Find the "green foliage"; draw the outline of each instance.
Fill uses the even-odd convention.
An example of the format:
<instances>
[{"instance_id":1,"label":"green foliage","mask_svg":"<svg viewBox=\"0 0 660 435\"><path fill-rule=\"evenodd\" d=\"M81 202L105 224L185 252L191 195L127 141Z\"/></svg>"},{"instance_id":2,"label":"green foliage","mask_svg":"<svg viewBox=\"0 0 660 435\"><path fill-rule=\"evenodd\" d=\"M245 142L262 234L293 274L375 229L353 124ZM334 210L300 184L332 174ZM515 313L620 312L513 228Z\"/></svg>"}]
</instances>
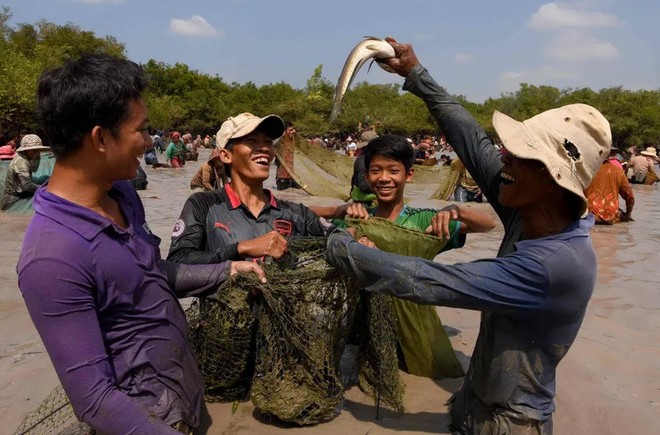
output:
<instances>
[{"instance_id":1,"label":"green foliage","mask_svg":"<svg viewBox=\"0 0 660 435\"><path fill-rule=\"evenodd\" d=\"M438 128L425 105L419 98L402 91L400 85L357 83L346 93L340 115L331 126L328 120L334 92L334 84L323 77L323 65L317 65L303 89L296 89L284 82L257 85L251 82L226 84L221 77L198 72L181 63L170 65L151 59L143 67L150 81L149 93L145 96L152 126L162 129L189 130L196 133L214 133L227 117L243 112L250 112L262 116L272 112L294 122L299 132L305 136L320 135L329 132L355 132L360 122L381 123L378 131L404 134L435 133ZM11 26L11 10L3 6L0 10L0 134L23 129L33 130L36 126L34 110L38 78L43 70L88 53L106 53L125 58L125 47L112 36L99 37L72 24L58 25L44 21ZM660 90L626 90L619 86L597 91L587 88L561 90L550 86L538 86L522 83L517 91L486 100L482 103L471 102L461 95L456 97L484 128L488 135L495 136L491 121L493 112L497 109L521 121L552 107L579 102L590 104L602 111L611 124L614 143L619 146L654 144L660 143Z\"/></svg>"}]
</instances>

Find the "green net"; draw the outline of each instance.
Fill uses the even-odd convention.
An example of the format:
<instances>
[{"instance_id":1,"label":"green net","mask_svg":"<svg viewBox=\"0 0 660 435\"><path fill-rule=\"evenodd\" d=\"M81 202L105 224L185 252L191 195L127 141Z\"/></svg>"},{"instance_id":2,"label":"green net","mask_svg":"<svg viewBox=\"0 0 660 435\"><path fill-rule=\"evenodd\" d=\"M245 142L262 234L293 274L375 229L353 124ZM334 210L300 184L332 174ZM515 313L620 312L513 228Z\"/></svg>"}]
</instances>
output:
<instances>
[{"instance_id":1,"label":"green net","mask_svg":"<svg viewBox=\"0 0 660 435\"><path fill-rule=\"evenodd\" d=\"M263 292L263 303L260 308L256 366L251 399L256 408L283 421L304 425L330 420L337 415L343 400L343 385L340 379L339 366L343 342L357 298L357 291L325 263L325 238L320 238L290 239L287 261L265 263L269 282Z\"/></svg>"},{"instance_id":2,"label":"green net","mask_svg":"<svg viewBox=\"0 0 660 435\"><path fill-rule=\"evenodd\" d=\"M315 196L324 196L348 200L351 189L350 183L353 172L354 158L334 152L318 145L309 143L302 137L296 136L293 168L288 164L280 153L276 149L276 156L280 164L285 167L293 179L308 193ZM455 166L427 166L415 165L415 177L413 183L422 184L432 184L438 186L429 199L435 199L448 200L452 195L460 176L460 171Z\"/></svg>"},{"instance_id":3,"label":"green net","mask_svg":"<svg viewBox=\"0 0 660 435\"><path fill-rule=\"evenodd\" d=\"M464 376L464 371L454 351L448 336L434 307L429 305L422 305L396 298L390 298L391 309L395 315L396 334L408 373L433 378L454 378ZM416 230L402 227L382 218L372 217L367 220L348 219L347 223L357 229L356 237L366 236L381 250L402 255L419 257L431 260L442 251L448 241Z\"/></svg>"},{"instance_id":4,"label":"green net","mask_svg":"<svg viewBox=\"0 0 660 435\"><path fill-rule=\"evenodd\" d=\"M267 284L260 284L252 274L237 275L222 285L218 292L218 300L207 300L192 306L188 311L193 346L199 357L207 388L212 400L240 400L242 395L230 396L226 391L248 393L257 411L281 421L302 425L315 424L332 419L338 414L343 401L344 386L340 370L340 362L349 330L358 331L360 347L360 386L375 397L379 403L397 410L403 410L403 388L397 367L395 316L390 302L380 296L365 295L360 316L356 315L360 295L357 285L342 277L325 260L326 239L317 237L293 237L288 240L287 256L277 261L270 259L262 263L268 278ZM255 287L260 290L262 298L252 298L249 294ZM254 370L243 370L253 364ZM256 337L256 343L248 337Z\"/></svg>"},{"instance_id":5,"label":"green net","mask_svg":"<svg viewBox=\"0 0 660 435\"><path fill-rule=\"evenodd\" d=\"M256 325L256 319L253 313L251 297L243 288L227 286L218 292L213 299L202 299L195 301L187 311L191 345L199 360L205 382L206 402L224 401L246 400L249 396L252 375L254 347L253 332Z\"/></svg>"},{"instance_id":6,"label":"green net","mask_svg":"<svg viewBox=\"0 0 660 435\"><path fill-rule=\"evenodd\" d=\"M40 160L38 168L32 175L32 180L38 184L42 184L45 180L49 178L53 171L55 160L53 153L48 151L40 153ZM33 197L20 199L3 212L11 214L28 214L33 212ZM11 160L0 161L0 202L4 194L6 176Z\"/></svg>"}]
</instances>

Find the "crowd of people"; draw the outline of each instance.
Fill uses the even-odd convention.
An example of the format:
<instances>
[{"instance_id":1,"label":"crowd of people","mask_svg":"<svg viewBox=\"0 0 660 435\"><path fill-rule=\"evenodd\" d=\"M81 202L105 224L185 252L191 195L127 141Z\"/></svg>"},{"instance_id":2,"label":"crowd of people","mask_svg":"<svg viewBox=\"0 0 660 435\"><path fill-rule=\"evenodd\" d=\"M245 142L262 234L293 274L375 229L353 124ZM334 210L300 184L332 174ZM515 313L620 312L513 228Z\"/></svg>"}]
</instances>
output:
<instances>
[{"instance_id":1,"label":"crowd of people","mask_svg":"<svg viewBox=\"0 0 660 435\"><path fill-rule=\"evenodd\" d=\"M502 143L495 145L467 110L431 78L410 45L387 38L397 57L383 61L405 80L402 88L423 100L445 135L409 138L388 134L379 136L373 128L360 127L372 135L363 147L345 151L356 155L353 200L338 206L308 206L280 199L264 186L276 153L281 156L276 176L278 191L296 186L290 175L296 128L276 115L237 114L225 120L214 138L172 131L165 135L148 131L144 71L133 62L104 55L88 55L42 74L38 87L37 112L43 137L24 135L10 165L2 204L29 196L34 200L34 215L27 229L17 268L19 289L77 417L101 433L192 433L200 424L204 393L203 379L188 338L185 314L177 298L212 296L220 284L236 273L254 274L261 283L268 279L259 262L265 257L285 257L290 236L327 237L327 261L367 291L392 295L409 311L396 320L410 331L398 341L402 366L415 375L437 378L464 375L433 305L440 305L481 311L481 330L461 388L450 401L452 431L467 434L552 434L557 367L575 340L595 285L596 257L588 232L595 222L631 221L634 198L607 120L592 106L574 104L549 110L521 122L496 111L492 121ZM380 219L448 241L443 250L469 246L468 233L489 231L496 225L492 214L455 203L438 210L418 209L404 202L405 185L414 179L414 164L449 164L455 154L504 225L505 232L497 257L450 265L380 250L375 242L357 233L347 219ZM136 184L140 156L147 165L179 168L198 159L200 146L214 148L208 160L201 163L189 186L194 192L184 202L173 228L167 260L160 257L160 238L150 231ZM657 152L648 146L626 164L633 183L652 183ZM48 150L56 156L53 172L39 183L32 179L41 152ZM341 140L314 138L314 143L334 149ZM618 211L618 194L626 200L626 212ZM428 348L429 361L419 356L420 347Z\"/></svg>"}]
</instances>

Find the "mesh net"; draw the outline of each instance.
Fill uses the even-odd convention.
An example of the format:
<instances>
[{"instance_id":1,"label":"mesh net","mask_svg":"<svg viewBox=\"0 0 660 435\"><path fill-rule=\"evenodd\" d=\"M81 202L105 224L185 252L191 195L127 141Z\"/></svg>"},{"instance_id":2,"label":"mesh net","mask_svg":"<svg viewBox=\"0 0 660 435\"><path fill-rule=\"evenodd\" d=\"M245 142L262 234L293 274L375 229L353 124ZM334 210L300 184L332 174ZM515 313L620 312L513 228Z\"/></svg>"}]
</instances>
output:
<instances>
[{"instance_id":1,"label":"mesh net","mask_svg":"<svg viewBox=\"0 0 660 435\"><path fill-rule=\"evenodd\" d=\"M420 305L410 301L387 297L391 307L387 312L394 311L396 335L408 373L433 378L460 377L464 375L463 368L458 360L434 306L428 305ZM347 223L357 229L356 237L366 236L381 250L409 256L419 257L431 260L444 248L448 241L420 231L399 226L385 219L374 217L367 220L348 219Z\"/></svg>"},{"instance_id":2,"label":"mesh net","mask_svg":"<svg viewBox=\"0 0 660 435\"><path fill-rule=\"evenodd\" d=\"M351 187L350 183L353 172L354 157L338 154L333 151L308 142L297 135L295 143L293 168L288 164L280 152L276 150L276 155L280 164L286 169L294 180L308 193L315 196L324 196L348 200ZM445 200L449 199L453 192L460 176L460 169L454 166L427 166L415 165L415 177L413 183L422 184L434 184L439 185L429 199L438 199Z\"/></svg>"},{"instance_id":3,"label":"mesh net","mask_svg":"<svg viewBox=\"0 0 660 435\"><path fill-rule=\"evenodd\" d=\"M74 413L67 396L62 386L58 386L52 391L36 410L29 413L20 424L13 435L22 435L26 434L35 435L49 435L53 434L66 435L80 435L92 433L89 427L85 424L78 421Z\"/></svg>"},{"instance_id":4,"label":"mesh net","mask_svg":"<svg viewBox=\"0 0 660 435\"><path fill-rule=\"evenodd\" d=\"M207 400L232 400L242 398L221 393L236 386L229 383L235 379L248 395L258 411L281 421L302 425L314 424L332 419L338 414L343 401L344 387L340 371L340 362L347 336L352 328L357 334L359 345L360 386L375 397L378 403L399 411L403 409L403 387L399 377L396 352L396 333L393 308L389 302L380 296L364 295L358 317L358 303L362 298L356 285L338 274L325 260L326 239L317 237L293 237L288 240L288 254L278 261L266 260L263 264L269 283L261 285L251 273L234 276L220 287L218 294L233 295L234 304L222 302L227 296L217 301L207 300L188 309L193 346L198 353L206 384L216 386ZM256 299L249 296L251 290L259 288L263 297ZM240 322L234 322L237 312L241 312ZM253 363L254 370L241 370ZM256 337L256 344L247 336Z\"/></svg>"}]
</instances>

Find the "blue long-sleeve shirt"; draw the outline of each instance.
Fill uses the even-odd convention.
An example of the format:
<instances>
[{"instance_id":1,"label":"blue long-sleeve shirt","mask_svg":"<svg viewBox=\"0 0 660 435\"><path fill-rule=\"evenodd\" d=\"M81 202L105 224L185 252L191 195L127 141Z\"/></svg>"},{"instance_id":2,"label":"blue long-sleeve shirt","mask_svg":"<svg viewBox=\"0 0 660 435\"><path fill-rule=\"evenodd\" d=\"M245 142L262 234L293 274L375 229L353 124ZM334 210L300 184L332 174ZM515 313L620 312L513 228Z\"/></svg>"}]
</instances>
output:
<instances>
[{"instance_id":1,"label":"blue long-sleeve shirt","mask_svg":"<svg viewBox=\"0 0 660 435\"><path fill-rule=\"evenodd\" d=\"M198 425L203 397L203 382L196 359L188 342L186 317L176 297L201 295L213 291L227 277L229 263L209 265L184 265L162 261L158 245L160 241L147 227L141 201L133 188L126 182L115 183L109 194L119 204L128 225L124 231L105 217L40 188L34 197L35 214L26 232L17 268L19 285L31 317L78 418L105 434L179 434L170 425L181 420L194 427Z\"/></svg>"},{"instance_id":2,"label":"blue long-sleeve shirt","mask_svg":"<svg viewBox=\"0 0 660 435\"><path fill-rule=\"evenodd\" d=\"M351 241L349 236L337 233L329 237L328 260L341 269L357 275L369 290L385 292L418 302L478 310L482 312L480 331L465 381L453 404L452 417L454 426L465 428L470 426L468 415L474 415L475 407L519 419L549 421L554 408L556 366L575 340L596 280L596 259L589 234L594 218L579 219L559 234L535 240L522 240L522 219L519 211L497 204L502 163L497 149L467 110L435 82L422 65L417 65L407 77L403 88L422 98L457 154L486 196L504 224L505 234L497 258L448 266L414 258L401 257L372 250Z\"/></svg>"}]
</instances>

